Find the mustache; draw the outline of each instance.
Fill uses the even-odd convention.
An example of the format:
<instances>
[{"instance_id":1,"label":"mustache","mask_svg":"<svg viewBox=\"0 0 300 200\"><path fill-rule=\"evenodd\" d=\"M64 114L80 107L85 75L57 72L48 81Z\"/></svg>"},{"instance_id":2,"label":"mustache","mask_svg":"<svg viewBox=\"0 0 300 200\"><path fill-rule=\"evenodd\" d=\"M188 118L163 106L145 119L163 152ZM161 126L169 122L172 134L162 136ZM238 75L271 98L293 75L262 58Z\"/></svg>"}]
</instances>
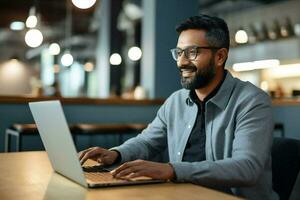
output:
<instances>
[{"instance_id":1,"label":"mustache","mask_svg":"<svg viewBox=\"0 0 300 200\"><path fill-rule=\"evenodd\" d=\"M190 65L186 66L183 66L178 68L179 71L181 72L186 71L190 71L194 72L197 71L197 67L193 66L194 65Z\"/></svg>"}]
</instances>

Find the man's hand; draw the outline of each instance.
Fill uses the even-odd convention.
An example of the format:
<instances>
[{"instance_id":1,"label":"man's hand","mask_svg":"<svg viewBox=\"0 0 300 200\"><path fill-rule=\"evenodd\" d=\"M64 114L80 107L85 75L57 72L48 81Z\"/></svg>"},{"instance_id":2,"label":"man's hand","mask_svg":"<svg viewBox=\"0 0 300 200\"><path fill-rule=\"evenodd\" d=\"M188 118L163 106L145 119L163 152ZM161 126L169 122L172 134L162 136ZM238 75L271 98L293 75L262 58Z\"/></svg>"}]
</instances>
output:
<instances>
[{"instance_id":1,"label":"man's hand","mask_svg":"<svg viewBox=\"0 0 300 200\"><path fill-rule=\"evenodd\" d=\"M154 179L161 179L166 180L174 178L174 171L171 165L166 163L160 163L141 160L137 160L129 162L123 164L111 172L112 174L115 178L119 178L127 176L129 178L133 178L141 176L145 176L150 177Z\"/></svg>"},{"instance_id":2,"label":"man's hand","mask_svg":"<svg viewBox=\"0 0 300 200\"><path fill-rule=\"evenodd\" d=\"M113 164L116 160L118 156L118 152L114 151L112 151L98 147L93 147L80 152L79 153L79 159L82 166L84 164L86 160L91 159L96 161L104 165L109 165Z\"/></svg>"}]
</instances>

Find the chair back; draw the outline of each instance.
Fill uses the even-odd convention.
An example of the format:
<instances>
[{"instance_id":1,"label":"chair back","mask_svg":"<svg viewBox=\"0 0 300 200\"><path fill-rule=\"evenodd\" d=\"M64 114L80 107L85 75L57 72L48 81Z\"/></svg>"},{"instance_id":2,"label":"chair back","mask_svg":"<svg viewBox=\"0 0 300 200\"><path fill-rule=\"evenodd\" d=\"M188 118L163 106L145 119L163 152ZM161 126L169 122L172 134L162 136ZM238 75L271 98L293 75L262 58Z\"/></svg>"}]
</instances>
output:
<instances>
[{"instance_id":1,"label":"chair back","mask_svg":"<svg viewBox=\"0 0 300 200\"><path fill-rule=\"evenodd\" d=\"M281 200L288 200L292 191L298 174L300 169L300 140L293 139L287 138L273 138L272 155L272 162L273 188L279 195Z\"/></svg>"}]
</instances>

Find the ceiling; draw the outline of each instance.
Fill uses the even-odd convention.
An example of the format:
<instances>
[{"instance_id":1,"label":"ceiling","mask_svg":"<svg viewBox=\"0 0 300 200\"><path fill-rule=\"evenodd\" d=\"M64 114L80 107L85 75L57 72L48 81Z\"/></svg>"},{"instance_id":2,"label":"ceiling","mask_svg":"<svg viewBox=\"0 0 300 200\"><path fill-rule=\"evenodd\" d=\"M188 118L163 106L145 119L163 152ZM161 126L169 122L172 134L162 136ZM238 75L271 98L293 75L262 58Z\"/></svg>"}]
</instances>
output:
<instances>
[{"instance_id":1,"label":"ceiling","mask_svg":"<svg viewBox=\"0 0 300 200\"><path fill-rule=\"evenodd\" d=\"M44 44L52 42L58 42L63 45L67 45L68 41L72 44L72 48L79 50L78 56L80 56L84 58L93 56L93 53L95 46L96 33L99 26L97 22L97 17L99 14L100 0L91 8L86 10L82 10L75 7L71 4L71 0L1 0L0 13L0 51L4 53L0 53L0 61L16 56L22 59L31 59L39 55L40 51L27 47L24 41L26 30L16 32L9 29L10 23L17 20L25 22L29 14L29 11L32 6L35 6L37 11L40 15L40 27L44 36ZM256 6L275 2L283 0L199 0L199 12L218 15L243 9L247 9ZM71 8L72 17L71 30L72 40L66 40L66 29L68 26L66 19L67 8ZM112 10L114 10L114 6L129 2L133 2L136 4L140 4L141 0L114 0L112 4Z\"/></svg>"},{"instance_id":2,"label":"ceiling","mask_svg":"<svg viewBox=\"0 0 300 200\"><path fill-rule=\"evenodd\" d=\"M73 33L79 33L86 32L88 29L90 19L93 15L96 6L95 5L91 8L86 10L82 10L77 8L72 5L70 0L21 0L23 1L17 0L1 0L0 15L0 28L8 28L11 22L15 20L25 21L29 14L29 11L32 6L35 6L37 11L40 15L41 19L41 26L64 26L66 22L65 21L67 11L66 6L70 6L72 11L73 23Z\"/></svg>"},{"instance_id":3,"label":"ceiling","mask_svg":"<svg viewBox=\"0 0 300 200\"><path fill-rule=\"evenodd\" d=\"M274 2L285 1L283 0L199 0L199 12L214 15L222 15L238 11L240 11L267 4L276 3Z\"/></svg>"},{"instance_id":4,"label":"ceiling","mask_svg":"<svg viewBox=\"0 0 300 200\"><path fill-rule=\"evenodd\" d=\"M44 38L43 44L53 42L58 42L63 44L67 44L65 40L67 27L71 27L71 35L75 38L72 42L75 46L84 44L86 45L90 44L89 36L93 37L96 31L91 28L91 24L98 2L92 8L84 10L77 8L71 4L70 0L18 0L1 0L0 15L0 50L4 48L7 49L13 46L18 48L0 55L0 60L1 60L16 56L21 58L25 58L27 52L31 50L29 47L27 47L24 41L25 34L27 30L19 31L11 31L9 28L11 22L16 21L20 21L25 22L29 14L29 11L32 6L36 7L36 11L40 19L38 25L43 34ZM71 18L71 26L66 19L67 13L67 8L70 8ZM20 50L23 49L23 52Z\"/></svg>"}]
</instances>

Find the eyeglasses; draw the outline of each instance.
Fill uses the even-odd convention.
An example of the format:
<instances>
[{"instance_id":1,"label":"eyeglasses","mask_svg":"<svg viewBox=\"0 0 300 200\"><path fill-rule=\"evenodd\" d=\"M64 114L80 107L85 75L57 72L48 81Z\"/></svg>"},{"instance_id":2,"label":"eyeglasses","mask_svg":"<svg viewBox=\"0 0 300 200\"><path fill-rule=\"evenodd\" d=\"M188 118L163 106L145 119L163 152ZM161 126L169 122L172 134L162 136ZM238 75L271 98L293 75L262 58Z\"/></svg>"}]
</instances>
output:
<instances>
[{"instance_id":1,"label":"eyeglasses","mask_svg":"<svg viewBox=\"0 0 300 200\"><path fill-rule=\"evenodd\" d=\"M184 49L176 48L170 50L173 58L176 61L178 61L179 57L184 53L185 58L191 61L196 59L199 52L199 49L219 49L221 48L217 47L201 46L190 46Z\"/></svg>"}]
</instances>

